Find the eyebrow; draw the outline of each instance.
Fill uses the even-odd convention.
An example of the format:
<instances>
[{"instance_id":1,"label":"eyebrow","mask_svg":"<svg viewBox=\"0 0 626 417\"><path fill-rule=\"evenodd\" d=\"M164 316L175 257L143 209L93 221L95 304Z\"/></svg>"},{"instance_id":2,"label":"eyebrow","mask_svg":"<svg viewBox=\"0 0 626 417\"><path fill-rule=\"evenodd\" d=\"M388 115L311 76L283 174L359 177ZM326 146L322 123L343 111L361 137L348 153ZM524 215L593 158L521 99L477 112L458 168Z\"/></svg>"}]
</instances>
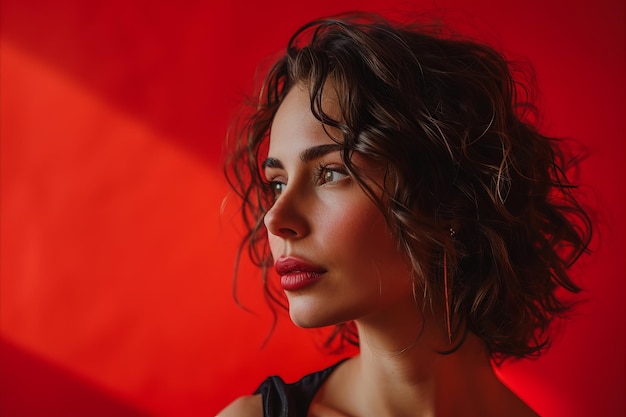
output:
<instances>
[{"instance_id":1,"label":"eyebrow","mask_svg":"<svg viewBox=\"0 0 626 417\"><path fill-rule=\"evenodd\" d=\"M320 158L328 154L333 152L340 151L343 149L342 145L336 144L325 144L323 145L319 145L308 148L302 151L299 155L300 160L304 163L307 163ZM278 159L270 157L263 162L261 166L263 169L268 168L283 168L282 162Z\"/></svg>"}]
</instances>

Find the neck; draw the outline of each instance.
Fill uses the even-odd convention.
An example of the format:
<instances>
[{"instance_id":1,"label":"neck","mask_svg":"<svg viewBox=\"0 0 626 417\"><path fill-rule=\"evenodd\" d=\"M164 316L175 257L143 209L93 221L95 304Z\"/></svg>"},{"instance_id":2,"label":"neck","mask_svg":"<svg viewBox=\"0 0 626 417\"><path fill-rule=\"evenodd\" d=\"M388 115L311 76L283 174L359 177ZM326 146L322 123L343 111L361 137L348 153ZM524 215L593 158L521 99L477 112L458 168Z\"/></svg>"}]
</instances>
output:
<instances>
[{"instance_id":1,"label":"neck","mask_svg":"<svg viewBox=\"0 0 626 417\"><path fill-rule=\"evenodd\" d=\"M499 393L502 398L502 390L508 392L495 376L485 347L477 337L470 334L458 350L451 354L439 353L450 349L445 323L434 320L435 315L426 315L421 311L419 316L412 312L399 312L403 320L392 320L388 317L368 318L357 322L360 337L361 353L354 363L353 371L358 375L358 388L365 398L376 400L367 402L369 409L361 415L427 416L490 415L486 410L492 406L490 397ZM416 317L407 323L406 317ZM375 403L375 409L370 408Z\"/></svg>"}]
</instances>

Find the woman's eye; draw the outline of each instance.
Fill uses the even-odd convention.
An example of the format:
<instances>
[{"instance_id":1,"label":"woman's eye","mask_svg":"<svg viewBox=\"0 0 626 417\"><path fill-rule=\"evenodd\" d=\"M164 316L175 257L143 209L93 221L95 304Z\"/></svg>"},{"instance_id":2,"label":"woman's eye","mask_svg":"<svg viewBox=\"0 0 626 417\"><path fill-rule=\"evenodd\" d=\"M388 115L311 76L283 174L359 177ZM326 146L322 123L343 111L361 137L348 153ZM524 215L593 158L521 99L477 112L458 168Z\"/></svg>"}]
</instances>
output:
<instances>
[{"instance_id":1,"label":"woman's eye","mask_svg":"<svg viewBox=\"0 0 626 417\"><path fill-rule=\"evenodd\" d=\"M321 171L319 180L320 184L335 183L349 176L344 172L336 169L327 168L323 168Z\"/></svg>"},{"instance_id":2,"label":"woman's eye","mask_svg":"<svg viewBox=\"0 0 626 417\"><path fill-rule=\"evenodd\" d=\"M277 198L281 195L284 190L286 186L286 184L276 181L271 181L270 184L270 188L275 198Z\"/></svg>"}]
</instances>

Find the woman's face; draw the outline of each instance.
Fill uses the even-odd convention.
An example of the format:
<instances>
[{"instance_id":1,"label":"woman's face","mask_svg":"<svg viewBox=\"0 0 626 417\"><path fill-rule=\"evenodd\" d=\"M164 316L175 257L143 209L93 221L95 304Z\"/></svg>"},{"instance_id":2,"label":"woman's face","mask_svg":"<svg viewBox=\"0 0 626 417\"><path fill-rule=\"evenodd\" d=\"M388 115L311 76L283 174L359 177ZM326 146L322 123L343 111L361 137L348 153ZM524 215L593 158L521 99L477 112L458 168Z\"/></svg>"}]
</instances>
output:
<instances>
[{"instance_id":1,"label":"woman's face","mask_svg":"<svg viewBox=\"0 0 626 417\"><path fill-rule=\"evenodd\" d=\"M376 319L402 305L415 305L409 263L397 249L396 242L386 225L383 215L358 184L345 171L337 144L328 137L321 124L311 113L309 95L302 85L296 85L287 95L277 113L272 124L268 157L264 164L264 172L276 195L276 200L265 217L271 251L289 302L290 317L298 325L304 327L317 327L365 318ZM327 93L323 104L325 113L338 118L339 112L336 100ZM374 182L373 189L380 189Z\"/></svg>"}]
</instances>

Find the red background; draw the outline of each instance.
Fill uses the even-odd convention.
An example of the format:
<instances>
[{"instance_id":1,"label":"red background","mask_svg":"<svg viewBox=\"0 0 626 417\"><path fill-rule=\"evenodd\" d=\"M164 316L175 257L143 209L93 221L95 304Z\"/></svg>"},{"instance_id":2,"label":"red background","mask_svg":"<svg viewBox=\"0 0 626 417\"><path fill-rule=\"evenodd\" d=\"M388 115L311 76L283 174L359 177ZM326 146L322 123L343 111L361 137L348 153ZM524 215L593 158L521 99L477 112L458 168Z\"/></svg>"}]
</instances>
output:
<instances>
[{"instance_id":1,"label":"red background","mask_svg":"<svg viewBox=\"0 0 626 417\"><path fill-rule=\"evenodd\" d=\"M456 26L534 63L546 110L546 131L579 139L592 153L582 168L587 200L599 208L602 237L579 275L590 300L560 335L549 354L536 361L504 366L501 377L544 416L624 416L624 200L626 115L624 5L622 0L528 0L523 2L479 1L321 0L300 5L284 0L270 2L191 1L168 2L3 0L1 6L0 118L1 150L0 415L10 417L57 416L211 416L237 395L251 392L269 373L292 379L338 360L316 349L317 333L297 329L283 316L271 341L260 349L271 322L261 300L257 276L244 270L241 298L257 315L238 309L232 297L231 271L238 237L233 200L220 209L228 191L221 173L222 145L228 122L243 95L251 92L257 64L283 47L292 31L311 18L352 9L414 11L440 9Z\"/></svg>"}]
</instances>

